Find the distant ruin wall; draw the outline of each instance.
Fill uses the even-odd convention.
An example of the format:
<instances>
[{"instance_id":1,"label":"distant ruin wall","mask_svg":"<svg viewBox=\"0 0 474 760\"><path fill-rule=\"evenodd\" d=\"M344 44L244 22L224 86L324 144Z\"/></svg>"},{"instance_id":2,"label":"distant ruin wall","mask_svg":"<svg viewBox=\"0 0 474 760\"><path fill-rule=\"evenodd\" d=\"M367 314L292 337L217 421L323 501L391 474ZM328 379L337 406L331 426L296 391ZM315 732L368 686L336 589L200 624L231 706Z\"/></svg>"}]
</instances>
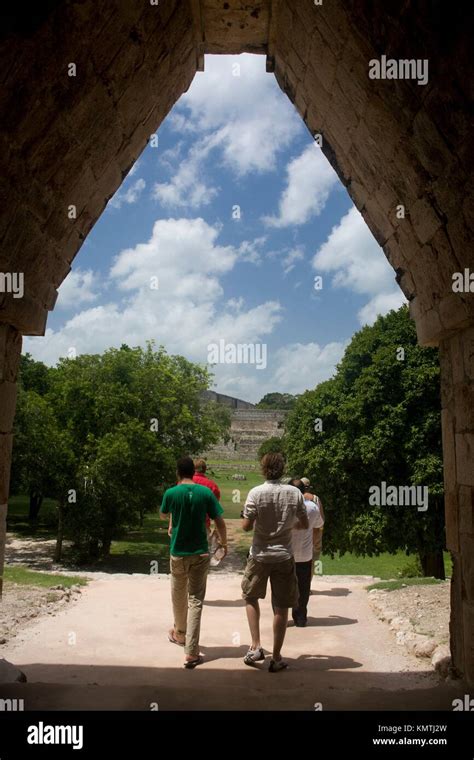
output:
<instances>
[{"instance_id":1,"label":"distant ruin wall","mask_svg":"<svg viewBox=\"0 0 474 760\"><path fill-rule=\"evenodd\" d=\"M232 409L254 409L255 405L234 397L208 390L202 393L202 398L206 401L214 401Z\"/></svg>"},{"instance_id":2,"label":"distant ruin wall","mask_svg":"<svg viewBox=\"0 0 474 760\"><path fill-rule=\"evenodd\" d=\"M252 409L235 409L232 414L229 443L220 442L206 453L207 458L257 460L258 450L261 444L270 437L282 437L284 430L284 422L286 415L286 411Z\"/></svg>"}]
</instances>

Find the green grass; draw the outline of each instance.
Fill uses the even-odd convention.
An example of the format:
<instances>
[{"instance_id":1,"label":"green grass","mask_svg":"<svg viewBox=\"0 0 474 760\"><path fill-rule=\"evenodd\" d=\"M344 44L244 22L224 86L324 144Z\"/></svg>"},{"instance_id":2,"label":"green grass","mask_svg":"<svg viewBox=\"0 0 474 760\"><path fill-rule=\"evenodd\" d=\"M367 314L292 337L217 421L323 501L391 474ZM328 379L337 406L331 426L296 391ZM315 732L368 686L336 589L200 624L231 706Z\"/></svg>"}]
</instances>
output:
<instances>
[{"instance_id":1,"label":"green grass","mask_svg":"<svg viewBox=\"0 0 474 760\"><path fill-rule=\"evenodd\" d=\"M67 576L60 574L52 574L33 571L23 566L5 566L3 578L7 582L24 585L30 585L48 588L59 585L62 585L68 588L74 585L85 585L89 582L87 578L80 576Z\"/></svg>"},{"instance_id":2,"label":"green grass","mask_svg":"<svg viewBox=\"0 0 474 760\"><path fill-rule=\"evenodd\" d=\"M398 578L405 575L407 567L415 564L413 555L406 556L405 552L400 551L395 554L384 553L376 557L358 557L349 553L332 558L323 554L322 559L322 570L324 575L371 575L385 580ZM446 573L449 577L452 570L452 565L449 553L444 553Z\"/></svg>"},{"instance_id":3,"label":"green grass","mask_svg":"<svg viewBox=\"0 0 474 760\"><path fill-rule=\"evenodd\" d=\"M168 523L160 518L159 512L147 514L144 518L143 526L127 532L126 536L112 542L110 558L106 562L107 567L124 572L150 573L151 563L158 562L158 572L168 572L169 564L169 538L167 533Z\"/></svg>"},{"instance_id":4,"label":"green grass","mask_svg":"<svg viewBox=\"0 0 474 760\"><path fill-rule=\"evenodd\" d=\"M426 578L401 578L397 580L383 581L372 584L365 588L369 591L374 589L378 589L392 591L400 589L406 586L433 585L443 583L443 581L428 577Z\"/></svg>"},{"instance_id":5,"label":"green grass","mask_svg":"<svg viewBox=\"0 0 474 760\"><path fill-rule=\"evenodd\" d=\"M57 511L55 499L45 498L41 507L37 521L34 525L28 520L29 502L29 497L25 495L15 495L9 497L7 517L7 530L15 533L22 537L32 537L46 539L52 539L56 538L57 530Z\"/></svg>"},{"instance_id":6,"label":"green grass","mask_svg":"<svg viewBox=\"0 0 474 760\"><path fill-rule=\"evenodd\" d=\"M97 563L97 568L117 572L150 573L151 562L158 562L158 572L169 572L169 541L166 522L160 519L159 512L146 514L142 527L133 528L112 543L111 555L106 561ZM352 554L337 555L333 558L323 554L322 561L323 575L371 575L383 580L404 579L409 576L420 576L416 569L416 557L407 555L401 551L396 554L385 553L375 557L358 557ZM235 469L227 471L209 466L208 475L217 482L221 490L225 519L239 519L249 489L264 481L258 471L250 471L235 464ZM28 522L28 498L24 496L12 496L9 503L8 529L23 537L56 538L56 514L54 501L46 498L42 506L36 528ZM252 536L239 530L235 536L237 551L244 561ZM451 576L452 568L450 554L445 552L445 565L447 577ZM230 478L234 472L245 474L248 480L236 482ZM233 492L240 492L240 502L233 503Z\"/></svg>"},{"instance_id":7,"label":"green grass","mask_svg":"<svg viewBox=\"0 0 474 760\"><path fill-rule=\"evenodd\" d=\"M234 471L227 471L219 470L218 467L209 467L207 474L211 478L217 483L221 491L221 504L224 510L224 518L231 519L235 519L240 517L240 513L243 508L248 492L252 488L264 482L263 476L257 471L249 471L241 467L236 466ZM232 475L236 473L246 475L246 480L242 481L232 480ZM239 498L238 502L233 501L234 498Z\"/></svg>"}]
</instances>

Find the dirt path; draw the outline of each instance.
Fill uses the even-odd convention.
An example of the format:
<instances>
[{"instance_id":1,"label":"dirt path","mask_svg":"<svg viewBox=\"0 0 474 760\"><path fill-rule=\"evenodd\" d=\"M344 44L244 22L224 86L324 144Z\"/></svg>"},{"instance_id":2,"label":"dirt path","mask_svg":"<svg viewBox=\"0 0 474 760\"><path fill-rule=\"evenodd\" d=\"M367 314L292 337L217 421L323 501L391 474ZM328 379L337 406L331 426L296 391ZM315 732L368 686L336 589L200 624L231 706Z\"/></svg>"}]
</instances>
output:
<instances>
[{"instance_id":1,"label":"dirt path","mask_svg":"<svg viewBox=\"0 0 474 760\"><path fill-rule=\"evenodd\" d=\"M183 650L167 642L166 634L171 621L169 578L165 576L102 575L85 588L76 601L56 613L36 620L0 651L0 655L22 668L29 683L4 686L1 695L25 698L25 709L147 709L156 702L161 710L186 709L253 709L314 710L319 703L325 709L450 709L457 687L443 684L424 662L404 653L385 624L378 620L368 603L365 578L338 577L314 579L307 629L289 628L284 653L291 666L285 673L269 674L266 669L246 667L241 660L248 646L248 632L240 590L241 576L234 574L213 574L209 579L201 638L205 663L193 672L182 669ZM271 612L267 599L262 606L263 643L267 650L271 642Z\"/></svg>"}]
</instances>

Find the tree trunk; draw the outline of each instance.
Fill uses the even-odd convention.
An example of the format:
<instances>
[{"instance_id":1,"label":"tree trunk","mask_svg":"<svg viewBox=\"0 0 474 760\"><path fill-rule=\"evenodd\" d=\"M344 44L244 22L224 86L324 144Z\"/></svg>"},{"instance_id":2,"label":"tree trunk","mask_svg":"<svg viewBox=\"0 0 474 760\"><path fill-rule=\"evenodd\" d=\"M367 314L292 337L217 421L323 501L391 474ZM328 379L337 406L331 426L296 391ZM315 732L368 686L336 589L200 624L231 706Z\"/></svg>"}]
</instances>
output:
<instances>
[{"instance_id":1,"label":"tree trunk","mask_svg":"<svg viewBox=\"0 0 474 760\"><path fill-rule=\"evenodd\" d=\"M62 557L62 548L64 532L64 506L62 502L59 502L58 509L58 527L56 544L54 556L54 562L60 562Z\"/></svg>"},{"instance_id":2,"label":"tree trunk","mask_svg":"<svg viewBox=\"0 0 474 760\"><path fill-rule=\"evenodd\" d=\"M94 538L89 540L88 545L88 555L90 559L94 560L98 559L100 555L99 544L98 539Z\"/></svg>"},{"instance_id":3,"label":"tree trunk","mask_svg":"<svg viewBox=\"0 0 474 760\"><path fill-rule=\"evenodd\" d=\"M446 579L444 562L443 550L439 549L431 552L420 552L419 555L424 577L433 577L437 579L444 580Z\"/></svg>"},{"instance_id":4,"label":"tree trunk","mask_svg":"<svg viewBox=\"0 0 474 760\"><path fill-rule=\"evenodd\" d=\"M43 499L43 495L35 491L30 491L29 512L29 521L35 521L37 520L42 503Z\"/></svg>"},{"instance_id":5,"label":"tree trunk","mask_svg":"<svg viewBox=\"0 0 474 760\"><path fill-rule=\"evenodd\" d=\"M110 554L111 545L113 536L113 532L111 528L106 527L103 534L102 543L101 556L104 558L108 558Z\"/></svg>"}]
</instances>

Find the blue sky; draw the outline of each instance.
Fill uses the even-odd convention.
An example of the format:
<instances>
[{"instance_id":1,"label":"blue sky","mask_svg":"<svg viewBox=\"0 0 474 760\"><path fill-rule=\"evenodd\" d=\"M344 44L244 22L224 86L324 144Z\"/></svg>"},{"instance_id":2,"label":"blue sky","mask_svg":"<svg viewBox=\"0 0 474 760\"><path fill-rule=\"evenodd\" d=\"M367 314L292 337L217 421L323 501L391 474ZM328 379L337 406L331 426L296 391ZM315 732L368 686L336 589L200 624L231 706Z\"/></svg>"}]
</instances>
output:
<instances>
[{"instance_id":1,"label":"blue sky","mask_svg":"<svg viewBox=\"0 0 474 760\"><path fill-rule=\"evenodd\" d=\"M265 72L265 56L206 56L206 72L197 74L188 92L179 101L158 130L158 145L148 145L90 233L59 292L58 301L43 338L25 338L24 350L51 365L64 355L101 352L111 346L142 345L151 338L172 353L179 353L194 361L207 364L210 344L222 340L227 344L266 344L267 366L259 369L253 364L215 364L215 390L256 402L268 391L299 393L330 377L354 331L404 302L388 262L323 154L273 76ZM314 276L322 276L322 289L314 289Z\"/></svg>"}]
</instances>

